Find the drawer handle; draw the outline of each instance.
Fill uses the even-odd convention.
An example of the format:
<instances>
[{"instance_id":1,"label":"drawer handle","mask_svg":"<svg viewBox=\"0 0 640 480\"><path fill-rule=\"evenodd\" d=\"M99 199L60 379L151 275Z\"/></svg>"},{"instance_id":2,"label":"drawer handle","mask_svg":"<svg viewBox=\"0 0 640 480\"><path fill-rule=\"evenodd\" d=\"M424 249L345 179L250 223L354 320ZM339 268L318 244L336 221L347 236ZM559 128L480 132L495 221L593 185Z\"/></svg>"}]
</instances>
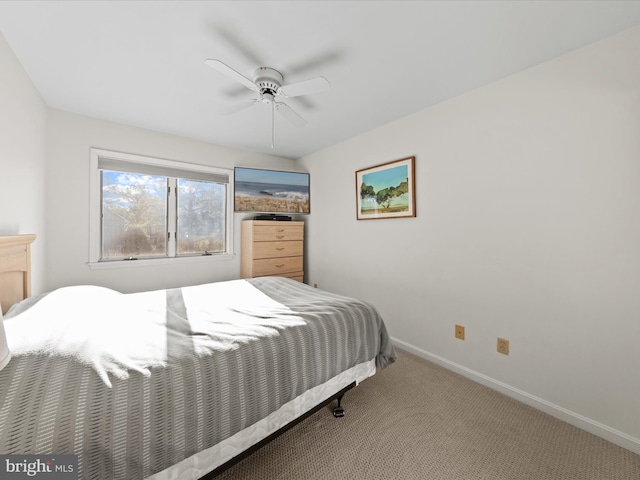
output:
<instances>
[{"instance_id":1,"label":"drawer handle","mask_svg":"<svg viewBox=\"0 0 640 480\"><path fill-rule=\"evenodd\" d=\"M286 265L284 264L276 264L275 267L280 268Z\"/></svg>"},{"instance_id":2,"label":"drawer handle","mask_svg":"<svg viewBox=\"0 0 640 480\"><path fill-rule=\"evenodd\" d=\"M285 237L284 235L276 235L276 238L281 239Z\"/></svg>"},{"instance_id":3,"label":"drawer handle","mask_svg":"<svg viewBox=\"0 0 640 480\"><path fill-rule=\"evenodd\" d=\"M276 247L275 250L280 251L284 250L284 247Z\"/></svg>"},{"instance_id":4,"label":"drawer handle","mask_svg":"<svg viewBox=\"0 0 640 480\"><path fill-rule=\"evenodd\" d=\"M282 228L278 229L275 230L278 232L282 232L286 231Z\"/></svg>"}]
</instances>

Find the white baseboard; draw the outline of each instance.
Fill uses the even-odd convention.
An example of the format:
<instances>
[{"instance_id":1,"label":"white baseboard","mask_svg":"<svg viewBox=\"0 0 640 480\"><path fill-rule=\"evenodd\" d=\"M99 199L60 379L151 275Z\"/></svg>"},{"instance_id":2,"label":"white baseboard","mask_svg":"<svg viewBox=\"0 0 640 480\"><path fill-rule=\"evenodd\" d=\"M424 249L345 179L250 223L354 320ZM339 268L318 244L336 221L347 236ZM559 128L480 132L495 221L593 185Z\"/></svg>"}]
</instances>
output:
<instances>
[{"instance_id":1,"label":"white baseboard","mask_svg":"<svg viewBox=\"0 0 640 480\"><path fill-rule=\"evenodd\" d=\"M417 347L392 337L393 344L402 349L446 368L474 381L522 402L530 406L615 444L640 455L640 439L566 409L485 375Z\"/></svg>"}]
</instances>

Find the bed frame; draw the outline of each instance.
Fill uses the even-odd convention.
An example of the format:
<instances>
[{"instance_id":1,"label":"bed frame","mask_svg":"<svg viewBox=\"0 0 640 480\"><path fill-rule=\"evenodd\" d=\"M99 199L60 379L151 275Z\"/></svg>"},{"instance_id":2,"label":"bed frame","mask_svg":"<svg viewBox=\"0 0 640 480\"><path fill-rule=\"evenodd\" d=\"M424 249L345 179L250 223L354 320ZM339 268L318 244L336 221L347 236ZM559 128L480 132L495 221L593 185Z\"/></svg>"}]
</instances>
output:
<instances>
[{"instance_id":1,"label":"bed frame","mask_svg":"<svg viewBox=\"0 0 640 480\"><path fill-rule=\"evenodd\" d=\"M31 256L30 247L36 237L35 233L22 235L0 236L0 304L3 314L14 304L30 296L31 294Z\"/></svg>"},{"instance_id":2,"label":"bed frame","mask_svg":"<svg viewBox=\"0 0 640 480\"><path fill-rule=\"evenodd\" d=\"M296 425L330 404L337 400L337 405L333 409L333 413L334 417L339 418L344 416L344 409L341 405L344 394L356 386L355 381L338 392L323 401L305 413L283 426L279 429L247 449L235 457L226 462L200 478L199 480L210 480L214 478L246 458L278 437Z\"/></svg>"}]
</instances>

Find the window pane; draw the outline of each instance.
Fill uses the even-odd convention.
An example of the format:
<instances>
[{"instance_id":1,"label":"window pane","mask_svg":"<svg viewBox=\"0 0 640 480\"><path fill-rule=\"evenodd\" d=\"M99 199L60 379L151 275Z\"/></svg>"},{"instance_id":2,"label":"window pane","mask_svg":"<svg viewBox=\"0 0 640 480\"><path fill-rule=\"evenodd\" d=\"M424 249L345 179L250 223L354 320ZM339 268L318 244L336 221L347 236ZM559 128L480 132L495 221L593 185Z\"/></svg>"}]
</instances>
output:
<instances>
[{"instance_id":1,"label":"window pane","mask_svg":"<svg viewBox=\"0 0 640 480\"><path fill-rule=\"evenodd\" d=\"M214 253L225 252L225 239L226 185L212 182L178 179L177 198L178 217L177 222L177 255L209 252Z\"/></svg>"},{"instance_id":2,"label":"window pane","mask_svg":"<svg viewBox=\"0 0 640 480\"><path fill-rule=\"evenodd\" d=\"M109 171L102 171L102 259L163 255L167 255L167 225L167 204L166 199L167 177Z\"/></svg>"}]
</instances>

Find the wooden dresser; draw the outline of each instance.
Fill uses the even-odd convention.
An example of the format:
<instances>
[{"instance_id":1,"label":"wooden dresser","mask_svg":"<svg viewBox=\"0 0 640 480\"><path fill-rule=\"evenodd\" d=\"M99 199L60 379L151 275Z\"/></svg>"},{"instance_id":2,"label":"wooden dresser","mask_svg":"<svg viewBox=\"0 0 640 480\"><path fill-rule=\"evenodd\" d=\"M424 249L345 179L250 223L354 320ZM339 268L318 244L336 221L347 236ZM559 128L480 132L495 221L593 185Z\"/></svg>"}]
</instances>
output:
<instances>
[{"instance_id":1,"label":"wooden dresser","mask_svg":"<svg viewBox=\"0 0 640 480\"><path fill-rule=\"evenodd\" d=\"M247 278L265 276L279 276L288 277L301 282L303 281L303 252L304 222L297 221L244 220L242 224L241 237L241 278Z\"/></svg>"}]
</instances>

